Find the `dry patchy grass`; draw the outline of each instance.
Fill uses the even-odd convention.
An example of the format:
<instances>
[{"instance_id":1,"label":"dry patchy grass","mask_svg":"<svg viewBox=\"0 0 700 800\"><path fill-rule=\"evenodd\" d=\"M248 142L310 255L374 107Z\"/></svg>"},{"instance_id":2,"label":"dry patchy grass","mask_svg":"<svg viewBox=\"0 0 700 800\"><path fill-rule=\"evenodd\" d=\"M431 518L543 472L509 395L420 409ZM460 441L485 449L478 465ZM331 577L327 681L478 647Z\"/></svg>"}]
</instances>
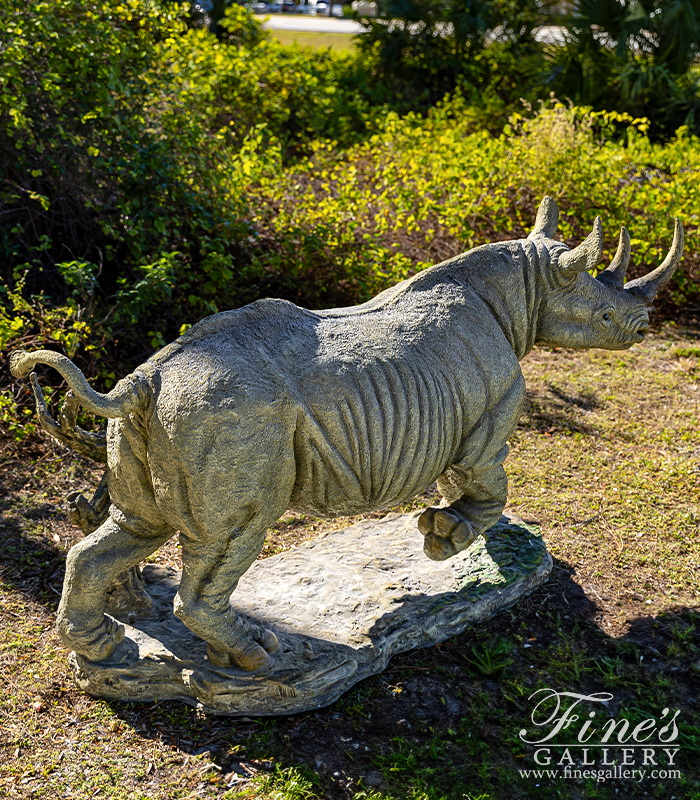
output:
<instances>
[{"instance_id":1,"label":"dry patchy grass","mask_svg":"<svg viewBox=\"0 0 700 800\"><path fill-rule=\"evenodd\" d=\"M82 798L306 797L425 798L623 797L700 798L697 764L700 753L700 614L698 522L700 518L700 345L670 330L625 353L535 350L522 364L528 383L528 403L507 462L511 483L509 510L539 522L556 565L549 583L513 609L433 649L397 656L383 675L361 682L329 709L276 720L235 720L216 718L174 702L134 705L91 699L75 689L53 627L66 549L80 537L61 511L61 498L70 490L94 486L100 475L86 462L45 441L25 443L21 449L5 441L0 468L5 484L0 501L3 550L0 560L0 675L5 689L0 706L0 796ZM609 691L616 696L609 713L658 714L665 705L682 709L683 777L675 782L614 783L554 781L540 785L519 776L518 768L535 766L516 734L529 719L531 691L546 686L580 692ZM271 530L263 556L354 520L320 521L289 513ZM178 547L171 541L157 557L177 564ZM432 502L429 492L417 502Z\"/></svg>"},{"instance_id":2,"label":"dry patchy grass","mask_svg":"<svg viewBox=\"0 0 700 800\"><path fill-rule=\"evenodd\" d=\"M609 352L535 351L522 364L528 384L528 407L512 445L509 469L511 485L509 507L517 513L539 520L551 553L575 569L579 581L589 587L605 612L607 626L617 626L640 611L639 602L650 607L643 610L657 614L675 605L696 606L700 603L700 543L697 536L700 519L700 375L698 355L689 358L683 351L698 351L690 344L679 344L675 339L658 336L641 346L622 353Z\"/></svg>"}]
</instances>

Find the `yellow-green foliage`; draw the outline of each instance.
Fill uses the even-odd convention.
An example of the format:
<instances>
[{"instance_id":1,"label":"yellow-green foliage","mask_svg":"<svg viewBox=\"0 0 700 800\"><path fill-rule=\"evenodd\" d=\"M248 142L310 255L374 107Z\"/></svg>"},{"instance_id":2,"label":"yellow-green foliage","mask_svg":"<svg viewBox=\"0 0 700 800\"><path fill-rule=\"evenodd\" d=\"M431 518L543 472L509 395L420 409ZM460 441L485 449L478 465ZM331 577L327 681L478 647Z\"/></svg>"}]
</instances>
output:
<instances>
[{"instance_id":1,"label":"yellow-green foliage","mask_svg":"<svg viewBox=\"0 0 700 800\"><path fill-rule=\"evenodd\" d=\"M673 290L679 300L696 290L695 256L700 141L682 130L666 145L648 141L648 121L613 112L598 113L553 102L514 115L502 130L484 127L484 108L457 94L423 115L388 110L365 57L283 47L269 40L247 11L235 6L221 23L230 37L221 41L203 29L189 27L178 5L152 0L60 0L51 2L0 0L7 47L0 49L0 245L1 348L31 340L36 345L56 344L79 360L90 347L95 357L81 365L106 379L119 365L100 363L103 342L118 341L119 359L135 361L204 315L274 294L311 307L354 303L424 267L480 243L527 233L542 194L554 194L562 210L561 236L579 241L600 212L611 249L620 223L632 230L636 274L654 264L670 241L674 214L685 220L689 254ZM10 290L30 304L21 313ZM478 57L495 66L486 47Z\"/></svg>"},{"instance_id":2,"label":"yellow-green foliage","mask_svg":"<svg viewBox=\"0 0 700 800\"><path fill-rule=\"evenodd\" d=\"M82 318L82 309L71 301L61 307L48 307L41 296L27 300L22 296L23 280L21 280L15 291L6 291L5 305L0 305L0 352L7 351L11 347L36 347L39 343L52 342L59 343L69 356L73 356L82 345L91 350L92 329Z\"/></svg>"},{"instance_id":3,"label":"yellow-green foliage","mask_svg":"<svg viewBox=\"0 0 700 800\"><path fill-rule=\"evenodd\" d=\"M14 349L37 349L47 346L63 350L70 357L74 357L79 349L94 351L98 348L100 339L82 317L84 310L70 299L66 305L55 307L47 306L42 296L25 299L21 293L24 287L22 277L15 291L5 290L4 300L0 307L0 354L4 357ZM0 389L0 433L10 434L16 441L35 435L38 428L32 403L28 404L30 392L25 389L21 403L13 388ZM44 392L46 401L51 400L52 390L45 388Z\"/></svg>"},{"instance_id":4,"label":"yellow-green foliage","mask_svg":"<svg viewBox=\"0 0 700 800\"><path fill-rule=\"evenodd\" d=\"M546 193L556 197L562 211L560 234L565 240L576 240L586 233L598 213L603 219L609 251L614 251L620 224L631 230L635 267L638 272L656 263L671 241L674 215L682 218L686 227L688 255L675 292L679 295L690 289L689 278L694 264L700 206L700 141L682 130L667 144L652 144L645 135L649 121L615 113L601 113L551 102L527 118L516 114L499 136L474 128L473 117L462 100L446 101L425 119L412 115L402 118L389 113L381 133L343 153L331 142L318 143L310 159L260 183L254 190L258 209L271 202L275 213L260 213L258 223L284 244L285 263L292 269L302 270L310 236L335 273L350 281L364 297L430 263L503 234L522 235L532 224L537 201Z\"/></svg>"}]
</instances>

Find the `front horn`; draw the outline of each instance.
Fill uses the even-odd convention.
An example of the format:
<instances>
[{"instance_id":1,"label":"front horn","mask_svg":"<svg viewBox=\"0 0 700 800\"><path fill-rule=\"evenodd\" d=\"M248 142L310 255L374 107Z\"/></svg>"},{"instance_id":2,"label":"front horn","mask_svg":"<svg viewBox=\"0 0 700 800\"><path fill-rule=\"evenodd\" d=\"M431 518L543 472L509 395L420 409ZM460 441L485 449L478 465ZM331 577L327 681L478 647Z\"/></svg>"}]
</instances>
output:
<instances>
[{"instance_id":1,"label":"front horn","mask_svg":"<svg viewBox=\"0 0 700 800\"><path fill-rule=\"evenodd\" d=\"M572 278L577 274L585 270L593 269L598 263L602 254L603 242L602 224L600 217L596 217L592 233L578 246L571 250L562 252L559 256L558 263L559 271L566 280Z\"/></svg>"},{"instance_id":2,"label":"front horn","mask_svg":"<svg viewBox=\"0 0 700 800\"><path fill-rule=\"evenodd\" d=\"M624 284L624 280L629 262L631 253L631 247L630 236L624 225L621 229L618 248L615 256L609 266L601 273L597 276L597 280L606 285L615 288L622 288Z\"/></svg>"},{"instance_id":3,"label":"front horn","mask_svg":"<svg viewBox=\"0 0 700 800\"><path fill-rule=\"evenodd\" d=\"M684 246L684 231L680 220L676 217L673 241L669 252L661 265L651 272L644 276L627 283L625 288L648 305L652 302L657 292L670 281L681 259Z\"/></svg>"}]
</instances>

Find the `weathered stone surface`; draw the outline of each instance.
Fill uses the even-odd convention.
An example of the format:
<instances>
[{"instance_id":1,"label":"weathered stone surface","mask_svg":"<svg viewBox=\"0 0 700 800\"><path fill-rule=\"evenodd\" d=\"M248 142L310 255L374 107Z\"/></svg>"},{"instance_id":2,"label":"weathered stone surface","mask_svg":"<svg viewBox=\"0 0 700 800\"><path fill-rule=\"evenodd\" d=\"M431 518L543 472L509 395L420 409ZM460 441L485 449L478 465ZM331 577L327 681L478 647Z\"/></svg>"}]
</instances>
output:
<instances>
[{"instance_id":1,"label":"weathered stone surface","mask_svg":"<svg viewBox=\"0 0 700 800\"><path fill-rule=\"evenodd\" d=\"M172 601L179 582L178 572L150 564L142 572L157 608L154 617L127 628L127 635L108 661L93 663L74 653L70 657L80 687L94 695L125 700L181 699L217 714L246 715L291 714L328 705L359 680L384 670L392 654L437 643L509 606L547 579L552 561L536 529L515 518L504 518L483 538L445 562L429 561L423 552L421 536L416 528L416 515L390 515L381 520L364 521L341 531L332 532L271 558L256 562L242 579L231 599L233 609L275 631L281 646L266 669L253 673L234 668L215 667L206 657L206 644L192 633L172 614Z\"/></svg>"}]
</instances>

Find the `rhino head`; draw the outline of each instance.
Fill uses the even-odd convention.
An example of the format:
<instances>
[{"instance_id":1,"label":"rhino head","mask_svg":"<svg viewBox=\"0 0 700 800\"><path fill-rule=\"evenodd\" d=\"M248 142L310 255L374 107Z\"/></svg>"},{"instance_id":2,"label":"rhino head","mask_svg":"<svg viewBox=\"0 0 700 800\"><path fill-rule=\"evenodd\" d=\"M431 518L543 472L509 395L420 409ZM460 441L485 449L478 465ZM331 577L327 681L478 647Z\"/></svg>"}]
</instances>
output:
<instances>
[{"instance_id":1,"label":"rhino head","mask_svg":"<svg viewBox=\"0 0 700 800\"><path fill-rule=\"evenodd\" d=\"M588 271L599 263L603 247L602 224L597 216L592 233L577 247L570 250L564 245L552 239L557 229L559 214L556 202L546 196L539 207L534 230L528 237L531 242L544 244L550 255L550 264L545 279L547 285L538 314L536 344L577 348L625 349L643 340L649 325L648 311L658 290L670 280L681 259L684 241L683 228L679 220L675 220L675 233L670 251L661 265L643 277L624 284L624 280L631 253L629 234L625 228L621 229L618 250L610 265L594 279Z\"/></svg>"}]
</instances>

